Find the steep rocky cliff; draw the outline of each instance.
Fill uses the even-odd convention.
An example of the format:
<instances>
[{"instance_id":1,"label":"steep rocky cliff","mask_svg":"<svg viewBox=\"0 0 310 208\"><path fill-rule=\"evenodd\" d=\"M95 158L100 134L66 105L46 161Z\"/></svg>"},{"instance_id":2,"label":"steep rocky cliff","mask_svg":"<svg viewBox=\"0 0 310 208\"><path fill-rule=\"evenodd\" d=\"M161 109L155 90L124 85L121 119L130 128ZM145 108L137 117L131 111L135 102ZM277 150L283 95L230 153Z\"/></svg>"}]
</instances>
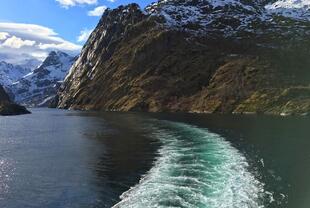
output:
<instances>
[{"instance_id":1,"label":"steep rocky cliff","mask_svg":"<svg viewBox=\"0 0 310 208\"><path fill-rule=\"evenodd\" d=\"M6 116L7 115L15 115L26 114L30 113L30 112L26 110L26 108L19 105L15 104L12 102L11 102L9 97L5 91L4 90L2 86L0 84L0 115Z\"/></svg>"},{"instance_id":2,"label":"steep rocky cliff","mask_svg":"<svg viewBox=\"0 0 310 208\"><path fill-rule=\"evenodd\" d=\"M82 51L80 56L72 68L59 93L58 107L62 108L123 111L149 111L154 112L167 111L235 113L306 114L310 112L310 50L309 32L310 26L308 16L296 9L291 11L296 15L286 15L285 10L280 10L276 3L262 0L253 1L239 0L161 0L156 3L149 5L143 12L136 3L106 11ZM303 7L304 11L309 11L308 7Z\"/></svg>"}]
</instances>

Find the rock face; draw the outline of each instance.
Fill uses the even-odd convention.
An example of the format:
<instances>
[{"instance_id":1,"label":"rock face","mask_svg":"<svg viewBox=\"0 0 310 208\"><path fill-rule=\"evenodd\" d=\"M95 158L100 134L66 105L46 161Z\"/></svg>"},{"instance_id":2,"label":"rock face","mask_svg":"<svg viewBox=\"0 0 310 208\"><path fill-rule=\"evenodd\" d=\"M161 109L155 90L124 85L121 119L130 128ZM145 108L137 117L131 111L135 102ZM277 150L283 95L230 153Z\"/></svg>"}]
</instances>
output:
<instances>
[{"instance_id":1,"label":"rock face","mask_svg":"<svg viewBox=\"0 0 310 208\"><path fill-rule=\"evenodd\" d=\"M4 116L13 115L17 115L26 114L30 113L25 107L15 104L12 102L11 102L9 97L6 92L5 92L3 87L0 84L0 115Z\"/></svg>"},{"instance_id":2,"label":"rock face","mask_svg":"<svg viewBox=\"0 0 310 208\"><path fill-rule=\"evenodd\" d=\"M238 0L162 0L150 5L143 12L136 3L120 7L114 10L107 10L87 42L60 90L58 107L63 108L90 110L139 111L149 111L153 112L172 111L218 113L250 113L291 114L307 114L310 110L310 48L309 34L310 23L307 17L297 9L291 10L295 15L288 15L277 7L263 0L254 1Z\"/></svg>"},{"instance_id":3,"label":"rock face","mask_svg":"<svg viewBox=\"0 0 310 208\"><path fill-rule=\"evenodd\" d=\"M21 78L11 85L8 86L11 92L14 96L16 102L24 105L33 107L36 106L42 107L44 106L48 106L53 99L57 93L58 89L68 72L75 60L75 58L65 53L58 51L52 51L39 67L29 73Z\"/></svg>"}]
</instances>

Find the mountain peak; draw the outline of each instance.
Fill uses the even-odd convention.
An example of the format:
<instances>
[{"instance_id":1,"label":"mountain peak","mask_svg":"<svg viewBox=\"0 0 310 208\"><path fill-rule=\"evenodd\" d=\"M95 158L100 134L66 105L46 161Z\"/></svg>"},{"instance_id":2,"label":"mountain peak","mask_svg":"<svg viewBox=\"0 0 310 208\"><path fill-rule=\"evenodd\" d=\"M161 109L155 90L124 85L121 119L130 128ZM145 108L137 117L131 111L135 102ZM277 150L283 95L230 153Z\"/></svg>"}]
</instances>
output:
<instances>
[{"instance_id":1,"label":"mountain peak","mask_svg":"<svg viewBox=\"0 0 310 208\"><path fill-rule=\"evenodd\" d=\"M139 5L135 3L133 3L126 5L122 5L113 10L107 9L104 13L100 21L100 22L113 23L112 20L117 20L117 22L122 22L127 21L133 19L135 19L135 17L140 17L138 16L142 14L142 11ZM115 21L114 23L116 23Z\"/></svg>"},{"instance_id":2,"label":"mountain peak","mask_svg":"<svg viewBox=\"0 0 310 208\"><path fill-rule=\"evenodd\" d=\"M37 70L43 67L53 66L61 64L66 61L66 59L70 60L70 59L74 58L72 57L66 53L61 51L51 51L47 57L43 62L40 67L35 70Z\"/></svg>"},{"instance_id":3,"label":"mountain peak","mask_svg":"<svg viewBox=\"0 0 310 208\"><path fill-rule=\"evenodd\" d=\"M138 6L125 6L106 11L84 47L79 58L70 71L59 93L58 106L62 108L122 111L148 111L237 112L267 111L275 108L274 113L287 111L286 101L298 102L303 97L281 92L309 92L307 87L295 87L309 85L308 66L308 47L303 43L309 40L306 35L309 27L297 20L278 17L274 14L269 13L265 6L268 0L161 0L150 5L142 12ZM253 110L254 105L248 104L260 97L262 105ZM270 107L263 106L265 97L270 97ZM278 94L283 94L283 98L273 101ZM260 89L267 89L267 94ZM291 63L299 63L297 67ZM306 112L307 108L299 111ZM272 90L279 87L278 91Z\"/></svg>"},{"instance_id":4,"label":"mountain peak","mask_svg":"<svg viewBox=\"0 0 310 208\"><path fill-rule=\"evenodd\" d=\"M262 1L230 0L181 0L177 1L169 0L159 0L159 1L148 6L146 10L148 14L164 17L166 21L165 25L169 27L180 28L196 34L204 35L207 33L217 33L226 36L230 36L245 28L249 31L254 29L253 28L252 24L260 21L262 17Z\"/></svg>"},{"instance_id":5,"label":"mountain peak","mask_svg":"<svg viewBox=\"0 0 310 208\"><path fill-rule=\"evenodd\" d=\"M61 51L51 51L48 56L39 67L34 70L8 87L13 91L11 92L15 95L15 99L18 103L22 103L29 106L36 106L44 101L44 100L49 99L55 95L61 83L64 79L70 68L74 62L75 58Z\"/></svg>"},{"instance_id":6,"label":"mountain peak","mask_svg":"<svg viewBox=\"0 0 310 208\"><path fill-rule=\"evenodd\" d=\"M107 9L102 16L97 26L90 36L86 44L86 45L92 45L92 48L88 47L83 48L79 57L76 63L82 63L82 67L89 70L88 74L90 76L94 63L91 61L99 58L98 56L104 51L110 51L105 53L101 57L102 60L106 60L110 58L119 40L122 39L125 33L129 27L143 20L146 16L140 8L138 4L133 3L125 6L120 6L114 10ZM70 75L72 71L70 71L68 77Z\"/></svg>"},{"instance_id":7,"label":"mountain peak","mask_svg":"<svg viewBox=\"0 0 310 208\"><path fill-rule=\"evenodd\" d=\"M67 57L70 56L66 53L62 51L51 51L48 56L49 58L49 56L52 57L59 57L63 56Z\"/></svg>"}]
</instances>

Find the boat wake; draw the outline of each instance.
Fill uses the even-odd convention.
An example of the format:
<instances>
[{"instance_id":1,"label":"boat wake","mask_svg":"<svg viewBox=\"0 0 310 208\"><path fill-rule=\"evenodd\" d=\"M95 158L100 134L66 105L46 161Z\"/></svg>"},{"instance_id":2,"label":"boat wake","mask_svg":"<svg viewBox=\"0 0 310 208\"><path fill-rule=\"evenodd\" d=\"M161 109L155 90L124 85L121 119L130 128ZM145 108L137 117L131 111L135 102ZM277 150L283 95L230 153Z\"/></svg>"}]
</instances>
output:
<instances>
[{"instance_id":1,"label":"boat wake","mask_svg":"<svg viewBox=\"0 0 310 208\"><path fill-rule=\"evenodd\" d=\"M139 184L122 194L120 203L116 204L113 208L137 208L170 207L199 208L232 208L230 207L255 208L264 207L263 199L265 198L264 184L257 179L249 170L249 165L245 157L225 139L218 135L210 132L206 129L180 123L165 121L152 121L151 130L154 137L160 141L161 147L158 151L158 157L153 167L141 180Z\"/></svg>"}]
</instances>

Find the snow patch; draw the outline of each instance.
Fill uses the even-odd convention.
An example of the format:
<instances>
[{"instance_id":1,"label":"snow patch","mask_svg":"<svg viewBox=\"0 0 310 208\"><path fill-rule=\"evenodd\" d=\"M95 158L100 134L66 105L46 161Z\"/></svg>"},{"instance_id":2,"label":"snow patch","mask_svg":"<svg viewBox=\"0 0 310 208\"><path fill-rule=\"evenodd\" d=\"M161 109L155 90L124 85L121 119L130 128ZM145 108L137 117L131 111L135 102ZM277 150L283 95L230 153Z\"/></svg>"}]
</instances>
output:
<instances>
[{"instance_id":1,"label":"snow patch","mask_svg":"<svg viewBox=\"0 0 310 208\"><path fill-rule=\"evenodd\" d=\"M265 6L266 10L272 14L281 15L285 17L301 20L308 21L310 21L310 0L280 0L270 4L269 4Z\"/></svg>"}]
</instances>

